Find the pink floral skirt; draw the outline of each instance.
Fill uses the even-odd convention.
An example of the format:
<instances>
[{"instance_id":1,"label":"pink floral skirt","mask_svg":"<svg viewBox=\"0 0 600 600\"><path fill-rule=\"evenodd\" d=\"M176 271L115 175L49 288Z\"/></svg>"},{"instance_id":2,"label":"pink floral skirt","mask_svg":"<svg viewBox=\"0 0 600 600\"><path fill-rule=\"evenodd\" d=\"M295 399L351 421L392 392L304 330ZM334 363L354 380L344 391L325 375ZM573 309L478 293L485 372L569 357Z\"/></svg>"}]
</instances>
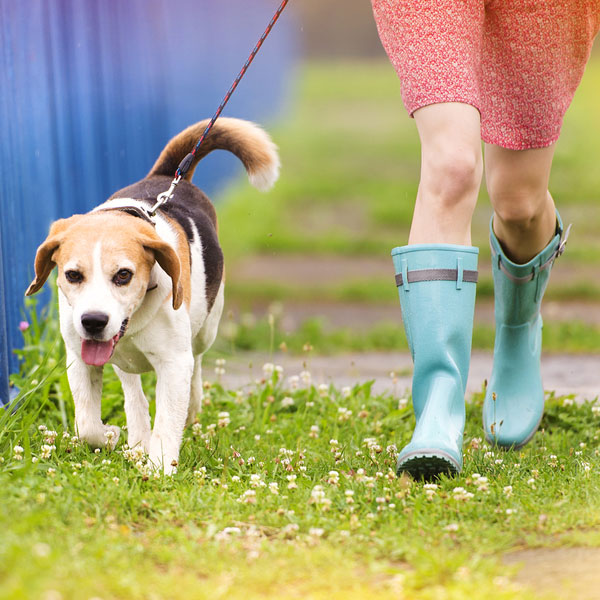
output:
<instances>
[{"instance_id":1,"label":"pink floral skirt","mask_svg":"<svg viewBox=\"0 0 600 600\"><path fill-rule=\"evenodd\" d=\"M600 26L600 0L372 0L375 18L382 43L401 80L403 102L411 115L419 108L439 102L462 102L475 106L481 114L481 135L485 142L516 150L549 146L558 139L563 118L582 76L591 50L593 39Z\"/></svg>"}]
</instances>

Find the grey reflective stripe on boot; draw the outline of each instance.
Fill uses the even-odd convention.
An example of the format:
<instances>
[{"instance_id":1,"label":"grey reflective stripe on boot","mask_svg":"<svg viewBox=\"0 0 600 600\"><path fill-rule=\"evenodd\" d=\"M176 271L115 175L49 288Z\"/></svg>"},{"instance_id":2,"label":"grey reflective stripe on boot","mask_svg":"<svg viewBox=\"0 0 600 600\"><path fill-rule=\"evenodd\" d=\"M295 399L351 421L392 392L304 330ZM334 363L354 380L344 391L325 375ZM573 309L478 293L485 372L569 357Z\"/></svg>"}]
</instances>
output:
<instances>
[{"instance_id":1,"label":"grey reflective stripe on boot","mask_svg":"<svg viewBox=\"0 0 600 600\"><path fill-rule=\"evenodd\" d=\"M408 271L407 278L409 284L411 283L427 281L459 281L459 273L458 269L425 269L421 270ZM477 283L478 279L478 271L470 270L463 270L461 282ZM395 274L396 287L401 287L404 283L402 274Z\"/></svg>"}]
</instances>

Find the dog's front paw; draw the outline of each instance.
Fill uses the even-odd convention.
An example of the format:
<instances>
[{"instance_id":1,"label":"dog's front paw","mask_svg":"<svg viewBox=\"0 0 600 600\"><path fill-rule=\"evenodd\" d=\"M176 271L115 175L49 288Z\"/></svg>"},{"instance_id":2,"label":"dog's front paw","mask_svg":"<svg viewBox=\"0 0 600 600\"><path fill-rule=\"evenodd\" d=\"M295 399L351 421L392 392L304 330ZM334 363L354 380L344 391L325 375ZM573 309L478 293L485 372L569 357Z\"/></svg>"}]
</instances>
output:
<instances>
[{"instance_id":1,"label":"dog's front paw","mask_svg":"<svg viewBox=\"0 0 600 600\"><path fill-rule=\"evenodd\" d=\"M149 431L146 433L141 433L128 430L128 440L127 442L130 448L141 447L146 455L150 450L150 438L151 434Z\"/></svg>"},{"instance_id":2,"label":"dog's front paw","mask_svg":"<svg viewBox=\"0 0 600 600\"><path fill-rule=\"evenodd\" d=\"M150 454L148 458L148 465L154 472L158 474L162 474L166 476L170 476L174 475L177 471L177 461L173 459L169 462L164 456L160 455L154 455Z\"/></svg>"},{"instance_id":3,"label":"dog's front paw","mask_svg":"<svg viewBox=\"0 0 600 600\"><path fill-rule=\"evenodd\" d=\"M150 464L158 471L164 473L164 475L173 475L177 470L177 465L179 450L179 446L168 440L164 440L154 431L150 440L150 446L148 459Z\"/></svg>"},{"instance_id":4,"label":"dog's front paw","mask_svg":"<svg viewBox=\"0 0 600 600\"><path fill-rule=\"evenodd\" d=\"M106 448L109 450L113 450L117 445L120 435L120 428L117 426L111 426L100 424L97 426L92 428L85 426L78 426L78 432L80 439L87 443L93 448Z\"/></svg>"}]
</instances>

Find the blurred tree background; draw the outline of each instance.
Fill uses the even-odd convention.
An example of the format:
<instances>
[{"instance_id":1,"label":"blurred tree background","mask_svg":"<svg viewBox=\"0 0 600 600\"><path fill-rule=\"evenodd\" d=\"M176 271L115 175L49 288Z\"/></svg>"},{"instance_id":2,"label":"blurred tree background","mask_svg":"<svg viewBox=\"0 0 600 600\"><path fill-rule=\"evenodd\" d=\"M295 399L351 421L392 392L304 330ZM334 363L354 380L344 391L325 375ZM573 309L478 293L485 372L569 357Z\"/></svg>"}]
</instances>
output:
<instances>
[{"instance_id":1,"label":"blurred tree background","mask_svg":"<svg viewBox=\"0 0 600 600\"><path fill-rule=\"evenodd\" d=\"M277 321L279 341L298 346L305 337L317 350L390 349L404 346L390 248L406 243L419 176L420 151L416 129L401 103L399 82L379 42L369 2L306 0L290 4L290 17L296 21L302 52L288 110L272 122L264 122L282 152L282 175L274 190L265 196L251 189L245 180L237 180L219 200L221 237L227 260L227 315L221 326L222 337L249 348L261 345L260 339L250 339L246 325L272 314ZM555 266L544 306L547 350L600 351L600 288L596 276L600 260L600 239L596 232L600 217L600 168L600 113L597 102L600 91L600 57L597 47L566 119L554 160L551 189L565 222L574 224L567 251ZM491 348L493 343L493 302L488 231L491 208L483 182L473 222L473 242L481 249L481 271L477 305L474 347Z\"/></svg>"}]
</instances>

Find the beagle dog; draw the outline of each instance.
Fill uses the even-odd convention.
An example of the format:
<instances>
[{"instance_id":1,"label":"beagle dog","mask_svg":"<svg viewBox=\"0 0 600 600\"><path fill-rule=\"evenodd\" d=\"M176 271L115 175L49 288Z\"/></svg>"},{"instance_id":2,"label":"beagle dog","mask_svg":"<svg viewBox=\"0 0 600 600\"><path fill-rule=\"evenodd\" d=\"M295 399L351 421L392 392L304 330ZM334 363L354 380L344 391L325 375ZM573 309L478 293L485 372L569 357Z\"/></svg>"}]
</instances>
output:
<instances>
[{"instance_id":1,"label":"beagle dog","mask_svg":"<svg viewBox=\"0 0 600 600\"><path fill-rule=\"evenodd\" d=\"M204 193L190 182L197 162L212 150L227 149L243 162L252 185L267 191L277 179L280 165L276 147L266 133L252 122L228 118L219 118L196 153L191 167L171 198L152 218L149 214L158 194L168 189L179 162L189 153L208 124L208 119L191 126L170 140L146 178L115 193L109 200L88 213L55 221L35 257L35 278L25 293L31 295L40 289L56 265L58 272L60 328L66 345L67 373L75 407L75 419L78 435L93 447L115 447L120 433L119 427L102 424L101 415L102 371L105 364L111 362L122 384L130 448L140 444L147 453L150 462L168 475L176 468L184 427L194 419L202 404L201 357L214 341L224 304L223 257L217 236L217 221L214 207ZM152 431L147 400L142 389L140 373L153 370L157 373L155 423Z\"/></svg>"}]
</instances>

